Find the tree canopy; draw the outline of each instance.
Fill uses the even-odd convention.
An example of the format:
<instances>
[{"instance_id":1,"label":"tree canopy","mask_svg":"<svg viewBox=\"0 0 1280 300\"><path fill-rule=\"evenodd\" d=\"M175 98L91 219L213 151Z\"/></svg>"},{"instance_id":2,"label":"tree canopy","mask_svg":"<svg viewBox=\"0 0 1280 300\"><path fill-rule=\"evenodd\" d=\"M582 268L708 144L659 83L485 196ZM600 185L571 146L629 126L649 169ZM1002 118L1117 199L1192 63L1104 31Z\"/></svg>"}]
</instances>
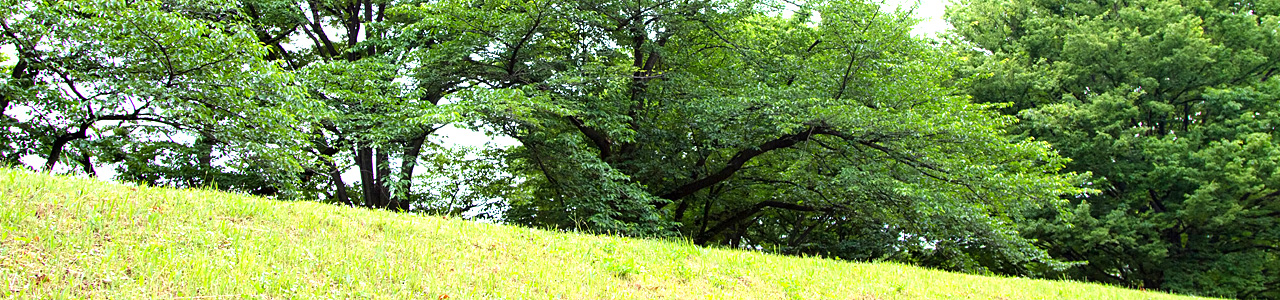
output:
<instances>
[{"instance_id":1,"label":"tree canopy","mask_svg":"<svg viewBox=\"0 0 1280 300\"><path fill-rule=\"evenodd\" d=\"M101 163L120 163L134 179L154 184L202 185L211 183L210 164L216 159L229 169L238 170L239 176L223 183L248 192L271 188L258 182L286 182L296 170L291 142L303 138L294 130L296 123L310 118L311 104L297 99L293 76L262 57L266 52L244 24L196 19L185 15L197 7L158 2L86 1L6 1L0 13L4 44L15 48L17 61L2 68L8 75L0 86L0 110L6 130L0 155L10 165L29 155L42 158L42 169L52 170L60 164L73 165L91 176ZM150 177L157 172L188 174L183 176ZM205 10L234 9L225 5L210 4ZM189 137L194 143L175 142L174 136Z\"/></svg>"},{"instance_id":2,"label":"tree canopy","mask_svg":"<svg viewBox=\"0 0 1280 300\"><path fill-rule=\"evenodd\" d=\"M415 212L479 215L501 222L633 236L683 237L700 244L860 260L893 260L958 271L1026 276L1134 268L1125 260L1064 254L1051 235L1068 235L1125 217L1140 193L1156 188L1149 177L1217 179L1209 189L1178 183L1158 196L1202 195L1164 204L1170 212L1198 204L1196 222L1253 226L1247 235L1180 231L1183 244L1222 246L1245 237L1256 250L1275 246L1267 218L1274 219L1275 167L1252 160L1270 152L1275 84L1264 25L1271 17L1234 17L1208 6L1193 12L1222 18L1214 22L1142 12L1123 14L1161 29L1149 34L1079 17L1106 36L1086 36L1063 27L1024 42L1023 20L1002 12L1001 4L975 3L951 16L974 26L956 26L966 47L948 47L910 35L911 13L861 1L685 0L224 0L52 1L4 0L0 44L18 49L13 64L4 64L0 153L7 165L39 157L47 171L91 174L108 164L121 179L160 185L221 188L289 199ZM515 139L520 146L474 151L451 149L430 137L452 123ZM1205 150L1168 164L1131 163L1144 174L1092 168L1108 158L1128 159L1161 148ZM1128 230L1146 232L1185 216L1173 212L1168 218L1136 214ZM1152 63L1155 85L1134 71L1166 50L1179 58ZM1187 77L1215 62L1230 62L1224 77ZM1205 24L1230 24L1230 33L1255 32L1249 37L1195 32ZM1274 253L1241 250L1250 262L1274 262ZM1062 104L1060 88L1076 92L1071 99L1105 106ZM1141 282L1148 274L1124 273L1122 283ZM1114 55L1120 43L1149 47ZM1220 45L1201 50L1179 50L1193 44ZM1085 186L1090 171L1101 195ZM1222 195L1237 196L1239 203L1221 204ZM1202 112L1179 120L1174 112ZM1144 247L1142 255L1170 254ZM1170 67L1191 58L1193 67ZM1086 267L1061 261L1090 260ZM977 26L999 21L1006 27Z\"/></svg>"},{"instance_id":3,"label":"tree canopy","mask_svg":"<svg viewBox=\"0 0 1280 300\"><path fill-rule=\"evenodd\" d=\"M478 93L481 120L522 143L507 156L534 196L512 203L507 215L510 222L635 235L682 235L699 244L715 244L866 260L890 258L959 270L1030 274L1040 269L1061 267L1011 230L1012 216L1029 209L1054 209L1062 194L1079 194L1073 176L1055 173L1066 162L1042 142L1005 136L1004 130L1014 119L996 114L991 105L975 104L954 87L955 57L908 33L912 22L906 12L886 12L874 4L815 1L796 7L784 3L727 1L578 1L569 6L533 6L525 14L566 21L532 29L529 40L557 47L537 47L515 60L534 74L546 69L550 76Z\"/></svg>"},{"instance_id":4,"label":"tree canopy","mask_svg":"<svg viewBox=\"0 0 1280 300\"><path fill-rule=\"evenodd\" d=\"M1240 298L1280 298L1280 175L1276 125L1280 122L1280 78L1276 78L1280 52L1280 5L1272 1L1037 1L971 0L948 12L948 19L956 27L952 41L967 52L961 74L980 77L965 89L980 103L1011 103L1003 112L1023 119L1014 132L1050 143L1072 161L1065 166L1068 171L1093 173L1092 186L1102 193L1071 199L1073 215L1050 210L1037 215L1021 232L1039 241L1055 258L1087 262L1070 269L1064 275L1078 279L1177 292Z\"/></svg>"}]
</instances>

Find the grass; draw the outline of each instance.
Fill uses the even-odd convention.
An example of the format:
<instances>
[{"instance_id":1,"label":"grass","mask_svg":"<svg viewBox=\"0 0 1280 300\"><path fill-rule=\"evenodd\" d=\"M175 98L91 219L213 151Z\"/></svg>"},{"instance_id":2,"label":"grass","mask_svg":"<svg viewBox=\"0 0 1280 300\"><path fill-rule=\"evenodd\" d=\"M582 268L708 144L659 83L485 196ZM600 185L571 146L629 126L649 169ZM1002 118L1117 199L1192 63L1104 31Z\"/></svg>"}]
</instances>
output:
<instances>
[{"instance_id":1,"label":"grass","mask_svg":"<svg viewBox=\"0 0 1280 300\"><path fill-rule=\"evenodd\" d=\"M142 298L161 299L763 299L1177 299L1185 297L1092 284L957 274L890 263L853 263L826 259L779 256L747 251L702 248L682 243L563 233L426 216L367 210L306 202L283 202L204 190L138 187L4 169L0 171L0 297L27 299Z\"/></svg>"}]
</instances>

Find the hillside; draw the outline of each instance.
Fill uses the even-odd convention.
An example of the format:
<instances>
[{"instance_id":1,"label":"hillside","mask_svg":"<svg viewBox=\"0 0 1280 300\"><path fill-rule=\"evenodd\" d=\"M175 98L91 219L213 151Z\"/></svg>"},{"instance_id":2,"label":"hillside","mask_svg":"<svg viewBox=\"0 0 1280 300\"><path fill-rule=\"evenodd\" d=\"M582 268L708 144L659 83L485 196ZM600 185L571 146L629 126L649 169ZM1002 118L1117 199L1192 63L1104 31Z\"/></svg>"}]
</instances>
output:
<instances>
[{"instance_id":1,"label":"hillside","mask_svg":"<svg viewBox=\"0 0 1280 300\"><path fill-rule=\"evenodd\" d=\"M277 299L751 299L1177 299L1185 297L1081 283L978 276L943 272L890 263L853 263L817 258L788 257L745 251L701 248L687 244L556 232L304 202L282 202L246 196L200 190L139 187L0 169L0 297L13 298Z\"/></svg>"}]
</instances>

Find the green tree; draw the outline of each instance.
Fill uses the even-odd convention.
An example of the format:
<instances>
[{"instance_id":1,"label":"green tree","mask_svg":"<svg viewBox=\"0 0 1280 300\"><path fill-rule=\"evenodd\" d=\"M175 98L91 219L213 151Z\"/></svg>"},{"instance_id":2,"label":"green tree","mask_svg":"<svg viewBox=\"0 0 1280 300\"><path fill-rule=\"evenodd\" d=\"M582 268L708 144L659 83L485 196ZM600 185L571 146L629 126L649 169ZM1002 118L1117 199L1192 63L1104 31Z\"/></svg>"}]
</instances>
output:
<instances>
[{"instance_id":1,"label":"green tree","mask_svg":"<svg viewBox=\"0 0 1280 300\"><path fill-rule=\"evenodd\" d=\"M415 182L431 179L414 178L425 148L432 148L431 135L446 124L461 121L465 109L445 102L466 100L461 98L445 99L448 95L470 88L478 88L528 81L530 75L516 63L528 41L518 38L547 19L525 17L523 7L537 3L512 1L449 2L445 1L312 0L301 1L246 0L239 2L260 41L274 49L267 58L283 60L296 73L313 99L325 104L325 111L317 122L302 126L311 129L311 141L308 146L310 167L298 176L310 180L309 188L324 195L331 202L385 209L438 211L429 202L446 199L433 197L439 190L414 190ZM341 174L352 166L359 170L358 195L349 195ZM493 43L507 43L497 48ZM435 151L446 156L448 151Z\"/></svg>"},{"instance_id":2,"label":"green tree","mask_svg":"<svg viewBox=\"0 0 1280 300\"><path fill-rule=\"evenodd\" d=\"M77 162L90 175L96 165L118 165L117 179L160 185L211 187L313 200L318 195L331 202L407 210L413 170L426 139L441 124L422 117L462 80L448 59L468 53L461 50L470 43L441 48L442 41L453 41L455 33L435 31L430 26L398 27L426 17L393 11L400 7L414 7L422 1L303 1L249 0L241 1L154 1L131 7L125 2L39 3L13 0L3 19L10 25L3 43L19 48L18 62L9 69L3 108L12 109L3 123L15 134L5 136L5 161L15 163L22 157L45 152L51 169L58 159ZM361 172L356 195L350 195L341 173L354 166ZM79 87L97 95L82 96L67 87ZM45 49L57 43L76 46L72 49ZM116 15L108 12L121 7L127 7ZM112 84L117 91L100 90Z\"/></svg>"},{"instance_id":3,"label":"green tree","mask_svg":"<svg viewBox=\"0 0 1280 300\"><path fill-rule=\"evenodd\" d=\"M1280 298L1280 174L1276 127L1280 122L1280 79L1275 77L1280 57L1280 4L1273 1L1067 1L971 0L948 12L948 20L956 27L952 41L967 52L968 65L961 73L981 77L966 87L978 102L1013 104L1004 111L1023 119L1015 132L1051 143L1064 155L1073 159L1066 170L1093 173L1092 185L1102 193L1071 199L1074 215L1045 211L1022 230L1027 237L1036 239L1056 258L1087 262L1064 273L1071 278L1184 293L1243 298Z\"/></svg>"},{"instance_id":4,"label":"green tree","mask_svg":"<svg viewBox=\"0 0 1280 300\"><path fill-rule=\"evenodd\" d=\"M187 163L182 156L211 165L213 152L235 152L224 157L224 169L243 175L251 173L261 181L289 183L297 163L292 159L298 148L288 146L302 137L290 125L305 117L295 112L308 110L309 104L294 97L296 90L290 87L291 76L262 58L266 50L240 25L189 18L182 7L159 1L5 1L0 12L0 44L16 48L16 63L5 66L0 105L6 132L0 153L10 164L27 155L43 158L42 169L53 170L61 163L74 164L86 174L97 174L94 161L136 164L140 157L164 156L175 165ZM232 187L237 190L262 192L265 186L251 184ZM224 140L223 148L201 147L201 141ZM190 173L220 172L192 165Z\"/></svg>"},{"instance_id":5,"label":"green tree","mask_svg":"<svg viewBox=\"0 0 1280 300\"><path fill-rule=\"evenodd\" d=\"M547 15L552 1L484 1L480 2L345 0L247 0L239 1L160 1L115 15L72 14L90 22L127 22L134 18L150 18L141 9L198 29L155 24L144 27L170 36L155 36L157 40L182 39L184 50L210 57L168 55L163 47L142 48L144 44L118 44L99 52L60 53L22 50L6 84L5 109L17 108L4 122L15 134L5 136L4 161L12 164L46 146L71 144L73 156L56 153L50 157L71 157L91 174L95 165L118 165L118 179L161 185L212 187L306 199L320 197L330 202L398 210L416 209L413 202L429 202L436 191L415 191L413 183L431 179L413 178L431 134L445 124L462 120L464 109L442 105L446 95L471 87L499 87L532 82L548 75L546 67L535 73L524 65L538 46L529 36L531 31L554 22ZM34 84L28 78L40 73L26 62L50 55L109 61L132 52L148 52L150 58L212 70L202 73L181 69L152 69L148 72L178 72L191 84L206 84L241 91L217 102L199 103L213 108L214 112L181 120L155 115L160 111L178 116L194 111L183 102L145 105L135 114L128 112L76 121L50 121L91 128L57 137L57 128L32 128L34 122L65 115L79 115L95 106L78 106L71 92L64 91L65 102L37 102L33 86L57 92L55 76ZM26 15L58 17L81 8L78 4L36 6L15 2L4 20L15 23L5 45L34 41L57 30L79 31L64 36L86 45L124 39L135 32L98 30L129 25L86 23L74 18L62 20L74 26L44 22ZM69 64L67 68L155 89L166 75L143 74L135 68L108 74L92 64ZM359 170L358 182L344 183L343 173L352 168ZM104 128L102 122L129 118L127 126ZM220 35L241 44L217 50ZM203 88L188 88L186 92L203 97L217 97ZM125 105L129 102L103 98L99 105ZM238 73L225 73L238 63L251 67ZM269 97L277 91L288 92L291 98ZM273 166L272 160L290 161L287 167ZM110 139L89 137L103 131ZM141 94L131 89L121 97ZM284 117L251 111L272 111ZM209 78L224 80L219 82L200 82ZM145 34L129 38L146 39Z\"/></svg>"},{"instance_id":6,"label":"green tree","mask_svg":"<svg viewBox=\"0 0 1280 300\"><path fill-rule=\"evenodd\" d=\"M826 255L852 259L895 259L958 270L1026 274L1057 266L1010 228L1011 216L1028 209L1054 208L1061 194L1079 194L1070 176L1054 174L1065 162L1043 142L1007 138L1003 129L1014 121L990 109L993 105L974 104L952 87L955 57L909 35L911 20L906 12L884 13L877 5L842 1L801 3L762 1L628 1L578 1L556 4L552 18L568 24L541 27L526 36L548 47L533 48L509 66L556 70L544 79L516 83L508 88L471 91L467 94L487 125L522 142L507 157L534 195L513 201L505 217L516 223L633 235L685 235L697 243Z\"/></svg>"}]
</instances>

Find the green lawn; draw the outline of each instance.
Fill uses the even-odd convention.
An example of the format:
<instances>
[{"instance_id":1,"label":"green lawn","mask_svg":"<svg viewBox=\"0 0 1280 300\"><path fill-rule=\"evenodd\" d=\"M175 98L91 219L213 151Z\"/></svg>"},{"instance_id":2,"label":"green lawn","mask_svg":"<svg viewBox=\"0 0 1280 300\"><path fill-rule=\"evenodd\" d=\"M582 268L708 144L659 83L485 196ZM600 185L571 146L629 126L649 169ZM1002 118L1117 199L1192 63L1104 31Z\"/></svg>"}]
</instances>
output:
<instances>
[{"instance_id":1,"label":"green lawn","mask_svg":"<svg viewBox=\"0 0 1280 300\"><path fill-rule=\"evenodd\" d=\"M1183 297L1082 283L978 276L943 272L890 263L852 263L826 259L779 256L746 251L699 248L691 244L565 233L303 202L281 202L253 197L200 190L139 187L0 169L0 297L28 299L88 298L209 299L656 299L1175 299Z\"/></svg>"}]
</instances>

